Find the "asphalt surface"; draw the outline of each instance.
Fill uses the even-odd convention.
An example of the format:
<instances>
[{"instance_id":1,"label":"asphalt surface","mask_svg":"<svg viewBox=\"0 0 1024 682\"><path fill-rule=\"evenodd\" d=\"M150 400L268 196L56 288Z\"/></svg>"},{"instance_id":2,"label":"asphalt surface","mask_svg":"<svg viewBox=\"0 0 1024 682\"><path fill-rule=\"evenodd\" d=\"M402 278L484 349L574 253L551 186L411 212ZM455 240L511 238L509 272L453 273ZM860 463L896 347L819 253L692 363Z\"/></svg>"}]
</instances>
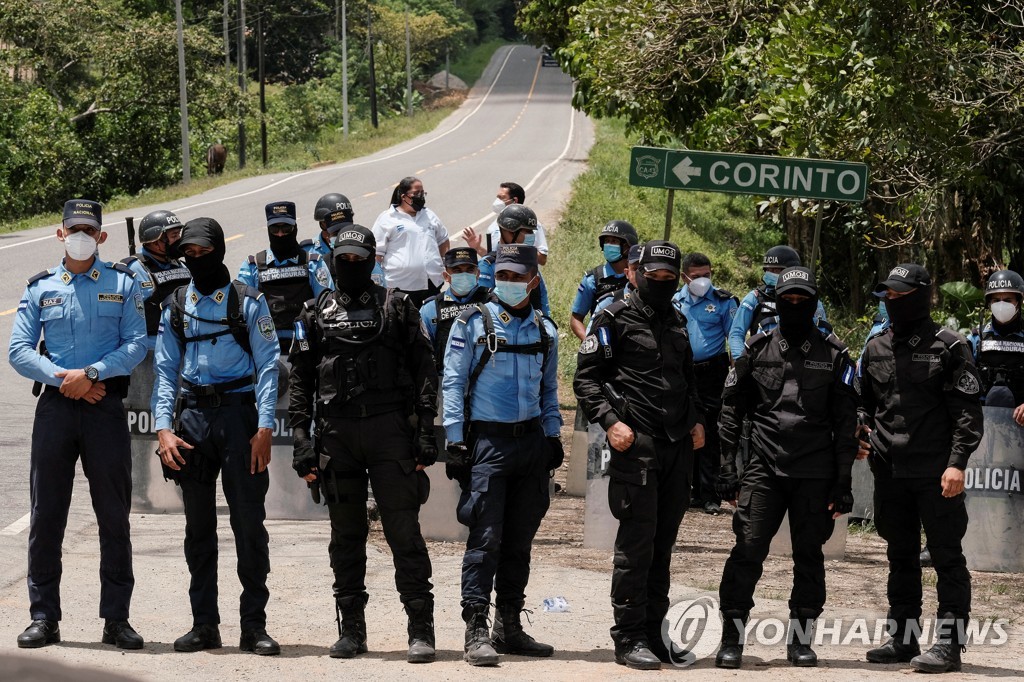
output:
<instances>
[{"instance_id":1,"label":"asphalt surface","mask_svg":"<svg viewBox=\"0 0 1024 682\"><path fill-rule=\"evenodd\" d=\"M392 190L402 176L414 175L424 180L428 206L438 214L453 237L468 225L483 231L495 216L490 209L499 181L513 180L527 188L527 204L551 225L569 190L571 179L582 170L593 137L589 120L571 109L572 81L557 68L541 68L539 50L523 45L500 48L463 106L430 133L361 159L300 172L275 174L245 179L168 205L144 206L103 216L108 237L99 254L105 260L118 260L128 254L125 216L136 219L157 208L173 209L183 221L207 215L220 221L228 238L226 263L234 275L247 256L267 247L264 206L271 201L290 200L297 204L300 238L315 238L319 230L312 216L315 200L329 192L343 192L353 201L357 222L369 226L388 205ZM0 364L0 535L0 586L24 579L29 502L28 473L34 402L29 381L17 375L6 361ZM0 338L9 341L15 311L29 276L58 264L64 252L54 236L58 225L0 235ZM79 470L68 528L69 537L94 524L86 481Z\"/></svg>"}]
</instances>

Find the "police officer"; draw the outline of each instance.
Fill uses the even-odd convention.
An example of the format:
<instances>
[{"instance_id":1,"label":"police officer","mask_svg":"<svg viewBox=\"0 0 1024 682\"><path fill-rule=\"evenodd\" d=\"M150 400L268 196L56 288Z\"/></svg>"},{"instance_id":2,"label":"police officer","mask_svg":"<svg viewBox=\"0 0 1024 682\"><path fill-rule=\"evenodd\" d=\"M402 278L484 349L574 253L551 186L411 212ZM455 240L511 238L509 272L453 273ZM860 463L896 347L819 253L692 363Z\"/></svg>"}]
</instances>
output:
<instances>
[{"instance_id":1,"label":"police officer","mask_svg":"<svg viewBox=\"0 0 1024 682\"><path fill-rule=\"evenodd\" d=\"M447 475L460 482L462 492L457 509L457 519L470 528L462 568L462 615L467 625L464 660L475 666L497 665L499 653L538 657L552 656L554 647L538 642L524 631L521 619L529 573L532 541L549 505L549 472L562 464L564 453L558 436L562 425L557 396L557 331L555 325L530 305L530 294L539 284L536 247L519 244L502 244L497 249L495 299L464 312L453 327L444 358L443 421L448 442ZM493 586L496 606L493 635L488 632L488 614Z\"/></svg>"},{"instance_id":2,"label":"police officer","mask_svg":"<svg viewBox=\"0 0 1024 682\"><path fill-rule=\"evenodd\" d=\"M501 240L500 233L500 227L496 219L482 232L490 238L489 245L485 243L483 236L470 227L463 230L460 236L466 241L468 246L475 249L480 257L487 255L489 248L493 251ZM496 215L500 215L505 208L513 204L524 204L526 196L524 188L515 182L508 181L499 183L495 198L492 202L491 209ZM536 230L534 245L538 250L538 264L543 267L546 263L548 252L548 244L543 226L538 221Z\"/></svg>"},{"instance_id":3,"label":"police officer","mask_svg":"<svg viewBox=\"0 0 1024 682\"><path fill-rule=\"evenodd\" d=\"M738 357L744 352L746 336L756 334L761 331L768 331L777 324L775 287L779 274L785 268L802 266L799 254L789 246L779 245L768 249L763 258L763 268L762 283L743 298L740 303L730 329L728 343L733 359ZM815 316L816 322L825 320L825 312L819 300ZM831 331L830 327L819 325L827 333Z\"/></svg>"},{"instance_id":4,"label":"police officer","mask_svg":"<svg viewBox=\"0 0 1024 682\"><path fill-rule=\"evenodd\" d=\"M500 231L500 241L495 245L495 249L502 244L522 244L535 247L538 225L536 213L530 208L514 203L502 210L497 221ZM547 317L551 315L547 287L543 277L538 269L538 286L530 291L530 303ZM488 290L495 289L495 270L496 250L480 259L480 285Z\"/></svg>"},{"instance_id":5,"label":"police officer","mask_svg":"<svg viewBox=\"0 0 1024 682\"><path fill-rule=\"evenodd\" d=\"M81 457L96 515L100 542L100 616L106 620L101 641L125 649L139 649L145 642L127 622L134 583L129 522L132 468L128 426L122 403L129 373L146 355L143 297L130 269L122 264L104 262L97 257L97 246L106 240L99 203L75 198L66 203L57 238L64 246L65 257L60 265L31 277L17 309L9 347L9 362L19 374L46 386L37 404L33 428L30 467L31 514L28 547L28 586L32 624L16 639L20 648L37 648L60 641L61 547L71 500L76 460ZM45 352L35 349L42 335L46 341Z\"/></svg>"},{"instance_id":6,"label":"police officer","mask_svg":"<svg viewBox=\"0 0 1024 682\"><path fill-rule=\"evenodd\" d=\"M693 357L684 320L671 303L679 282L680 252L674 243L653 239L642 247L634 295L599 312L588 335L580 346L574 390L586 417L606 430L611 451L608 497L612 515L620 522L615 541L611 594L615 625L611 628L616 663L640 670L657 669L671 658L662 640L662 623L669 607L670 564L678 530L689 500L693 450L704 446L703 416L693 371Z\"/></svg>"},{"instance_id":7,"label":"police officer","mask_svg":"<svg viewBox=\"0 0 1024 682\"><path fill-rule=\"evenodd\" d=\"M705 254L695 252L686 255L682 260L682 276L685 283L672 301L687 321L687 329L694 358L694 372L697 383L697 391L704 406L706 423L713 425L717 424L725 378L731 363L727 345L727 337L739 302L729 291L714 287L711 281L712 271L710 260ZM721 450L717 429L712 427L706 431L705 446L695 453L691 504L700 507L708 514L716 515L721 512L721 499L716 490Z\"/></svg>"},{"instance_id":8,"label":"police officer","mask_svg":"<svg viewBox=\"0 0 1024 682\"><path fill-rule=\"evenodd\" d=\"M636 277L640 254L642 250L642 244L635 244L630 246L627 258L627 266L625 273L627 282L623 288L611 291L600 297L595 303L594 312L587 326L588 333L597 313L617 301L627 299L636 289Z\"/></svg>"},{"instance_id":9,"label":"police officer","mask_svg":"<svg viewBox=\"0 0 1024 682\"><path fill-rule=\"evenodd\" d=\"M143 297L146 321L148 349L152 350L155 346L161 314L161 303L178 287L186 285L192 276L178 258L172 256L171 249L181 236L182 225L177 216L169 210L157 210L146 215L139 224L138 231L142 246L136 255L125 258L121 262L131 268L135 274Z\"/></svg>"},{"instance_id":10,"label":"police officer","mask_svg":"<svg viewBox=\"0 0 1024 682\"><path fill-rule=\"evenodd\" d=\"M488 289L479 285L479 272L477 251L470 247L457 247L449 250L444 256L445 269L443 276L448 288L441 294L428 300L420 309L420 315L427 334L433 345L435 361L440 375L443 364L443 358L452 327L463 311L488 300L490 293Z\"/></svg>"},{"instance_id":11,"label":"police officer","mask_svg":"<svg viewBox=\"0 0 1024 682\"><path fill-rule=\"evenodd\" d=\"M879 534L887 543L889 620L894 621L889 642L867 652L867 661L877 663L910 662L913 668L930 673L960 669L971 599L971 581L961 546L968 519L964 499L964 468L982 438L981 382L966 340L956 332L939 326L930 318L931 277L922 265L907 263L896 266L874 291L884 297L892 326L868 340L860 365L862 403L871 447L870 464L874 477L874 515ZM922 607L922 585L919 558L922 525L938 579L938 616L935 645L921 656L918 640Z\"/></svg>"},{"instance_id":12,"label":"police officer","mask_svg":"<svg viewBox=\"0 0 1024 682\"><path fill-rule=\"evenodd\" d=\"M985 301L991 312L991 318L982 331L977 354L977 366L981 377L985 405L1013 408L1014 421L1024 426L1024 330L1021 323L1021 304L1024 293L1024 280L1018 273L1008 270L1001 270L992 274L986 282Z\"/></svg>"},{"instance_id":13,"label":"police officer","mask_svg":"<svg viewBox=\"0 0 1024 682\"><path fill-rule=\"evenodd\" d=\"M263 655L279 654L280 646L267 634L265 608L270 595L265 582L270 569L264 502L269 484L268 466L277 394L279 346L267 300L260 292L232 279L224 264L225 244L222 227L212 218L197 218L186 223L179 245L193 279L165 300L155 355L156 381L153 394L153 407L164 473L180 485L185 509L185 556L191 576L189 592L193 616L193 628L174 642L174 651L191 652L220 647L217 572L217 530L216 479L220 472L238 556L237 571L243 589L240 600L241 650Z\"/></svg>"},{"instance_id":14,"label":"police officer","mask_svg":"<svg viewBox=\"0 0 1024 682\"><path fill-rule=\"evenodd\" d=\"M351 202L345 195L338 193L329 193L319 198L314 208L314 219L320 227L320 233L316 240L305 240L300 242L300 246L309 253L317 252L330 270L333 266L333 243L334 237L341 229L354 225L354 212ZM372 275L373 282L380 286L386 286L386 280L380 263L375 263Z\"/></svg>"},{"instance_id":15,"label":"police officer","mask_svg":"<svg viewBox=\"0 0 1024 682\"><path fill-rule=\"evenodd\" d=\"M297 224L294 202L280 201L267 204L265 208L270 244L270 249L249 256L246 262L242 264L238 277L239 281L263 293L272 315L282 353L289 348L293 334L293 324L301 311L304 302L332 289L331 275L326 264L317 253L308 253L301 248L297 239Z\"/></svg>"},{"instance_id":16,"label":"police officer","mask_svg":"<svg viewBox=\"0 0 1024 682\"><path fill-rule=\"evenodd\" d=\"M625 272L628 263L627 258L630 247L638 243L639 239L635 228L628 222L621 220L611 220L601 229L598 238L606 263L585 273L578 288L571 310L570 328L581 341L587 336L586 317L593 314L598 300L606 295L624 287L627 283Z\"/></svg>"},{"instance_id":17,"label":"police officer","mask_svg":"<svg viewBox=\"0 0 1024 682\"><path fill-rule=\"evenodd\" d=\"M424 468L436 462L438 452L433 430L437 393L437 377L429 341L422 332L419 314L406 293L377 286L371 280L376 244L371 230L355 224L337 234L333 253L336 290L323 293L302 307L290 356L293 367L289 382L289 421L295 435L293 469L308 482L316 482L327 503L331 521L330 561L334 574L334 596L339 618L339 638L330 650L330 657L349 658L367 652L365 610L366 601L367 481L372 487L385 535L394 558L397 587L408 617L408 662L417 663L435 660L431 566L418 521L419 508L426 501L430 486ZM312 447L309 430L314 423L317 451Z\"/></svg>"},{"instance_id":18,"label":"police officer","mask_svg":"<svg viewBox=\"0 0 1024 682\"><path fill-rule=\"evenodd\" d=\"M749 338L744 352L729 371L722 399L721 420L722 460L718 487L721 498L737 504L732 524L737 540L726 562L720 587L720 605L723 621L722 644L714 663L721 668L740 668L743 646L742 632L753 604L753 594L772 540L788 511L794 563L787 659L795 666L817 666L817 657L812 648L814 622L823 610L826 594L823 546L833 531L833 520L852 510L852 464L858 452L855 371L844 344L832 334L826 336L816 328L817 286L808 269L794 266L781 272L775 291L779 326ZM752 420L752 453L741 482L737 476L736 458L743 418Z\"/></svg>"}]
</instances>

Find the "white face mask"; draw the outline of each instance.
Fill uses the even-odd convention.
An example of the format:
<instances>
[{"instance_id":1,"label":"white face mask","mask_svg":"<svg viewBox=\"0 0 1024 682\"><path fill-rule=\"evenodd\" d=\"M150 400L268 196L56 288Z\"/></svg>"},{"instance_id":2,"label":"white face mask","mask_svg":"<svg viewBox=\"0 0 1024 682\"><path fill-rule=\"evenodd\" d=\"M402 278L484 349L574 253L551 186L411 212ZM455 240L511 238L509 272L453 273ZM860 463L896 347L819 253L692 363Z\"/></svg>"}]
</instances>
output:
<instances>
[{"instance_id":1,"label":"white face mask","mask_svg":"<svg viewBox=\"0 0 1024 682\"><path fill-rule=\"evenodd\" d=\"M990 307L994 318L1000 323L1005 324L1013 320L1017 313L1017 306L1009 302L993 302Z\"/></svg>"},{"instance_id":2,"label":"white face mask","mask_svg":"<svg viewBox=\"0 0 1024 682\"><path fill-rule=\"evenodd\" d=\"M83 232L74 232L66 235L64 240L64 244L67 254L71 259L79 261L89 260L96 252L98 245L96 240Z\"/></svg>"},{"instance_id":3,"label":"white face mask","mask_svg":"<svg viewBox=\"0 0 1024 682\"><path fill-rule=\"evenodd\" d=\"M494 198L496 199L492 202L492 209L495 214L500 214L506 206L505 202L498 198Z\"/></svg>"},{"instance_id":4,"label":"white face mask","mask_svg":"<svg viewBox=\"0 0 1024 682\"><path fill-rule=\"evenodd\" d=\"M703 298L711 288L712 283L709 277L700 277L689 282L688 287L689 293L695 298Z\"/></svg>"}]
</instances>

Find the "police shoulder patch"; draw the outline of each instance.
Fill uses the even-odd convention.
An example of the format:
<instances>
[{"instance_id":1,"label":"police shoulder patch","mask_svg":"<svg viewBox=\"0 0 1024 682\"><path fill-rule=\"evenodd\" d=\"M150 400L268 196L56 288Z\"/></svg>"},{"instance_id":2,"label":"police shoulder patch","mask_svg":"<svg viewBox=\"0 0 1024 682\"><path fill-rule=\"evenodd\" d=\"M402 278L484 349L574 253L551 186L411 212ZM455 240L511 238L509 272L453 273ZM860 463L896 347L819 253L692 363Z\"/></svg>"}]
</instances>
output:
<instances>
[{"instance_id":1,"label":"police shoulder patch","mask_svg":"<svg viewBox=\"0 0 1024 682\"><path fill-rule=\"evenodd\" d=\"M450 341L451 347L458 350L463 350L466 346L466 342L464 338L453 336Z\"/></svg>"},{"instance_id":2,"label":"police shoulder patch","mask_svg":"<svg viewBox=\"0 0 1024 682\"><path fill-rule=\"evenodd\" d=\"M144 304L143 297L141 293L135 293L134 299L135 307L140 317L145 317Z\"/></svg>"},{"instance_id":3,"label":"police shoulder patch","mask_svg":"<svg viewBox=\"0 0 1024 682\"><path fill-rule=\"evenodd\" d=\"M329 285L328 273L327 268L319 264L315 269L315 278L318 284L319 284L323 287L328 287Z\"/></svg>"},{"instance_id":4,"label":"police shoulder patch","mask_svg":"<svg viewBox=\"0 0 1024 682\"><path fill-rule=\"evenodd\" d=\"M275 340L275 329L273 321L269 315L261 316L257 321L257 328L263 338L269 341Z\"/></svg>"},{"instance_id":5,"label":"police shoulder patch","mask_svg":"<svg viewBox=\"0 0 1024 682\"><path fill-rule=\"evenodd\" d=\"M738 381L738 376L736 368L734 366L729 369L724 385L726 387L733 387L737 385Z\"/></svg>"},{"instance_id":6,"label":"police shoulder patch","mask_svg":"<svg viewBox=\"0 0 1024 682\"><path fill-rule=\"evenodd\" d=\"M955 388L966 395L975 395L980 393L980 384L978 380L970 370L965 367L960 372L955 384Z\"/></svg>"},{"instance_id":7,"label":"police shoulder patch","mask_svg":"<svg viewBox=\"0 0 1024 682\"><path fill-rule=\"evenodd\" d=\"M579 354L591 354L597 351L600 345L597 338L594 334L590 334L582 342L579 349Z\"/></svg>"}]
</instances>

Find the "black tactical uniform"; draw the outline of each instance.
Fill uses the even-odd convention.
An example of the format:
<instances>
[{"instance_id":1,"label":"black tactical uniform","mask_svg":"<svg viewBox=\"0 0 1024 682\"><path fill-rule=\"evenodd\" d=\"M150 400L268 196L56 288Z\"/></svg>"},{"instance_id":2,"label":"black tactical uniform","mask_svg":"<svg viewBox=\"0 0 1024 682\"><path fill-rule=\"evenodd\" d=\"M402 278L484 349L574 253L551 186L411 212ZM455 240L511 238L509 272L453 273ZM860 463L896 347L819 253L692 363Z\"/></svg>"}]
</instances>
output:
<instances>
[{"instance_id":1,"label":"black tactical uniform","mask_svg":"<svg viewBox=\"0 0 1024 682\"><path fill-rule=\"evenodd\" d=\"M910 661L915 667L932 672L960 668L960 649L966 642L964 630L970 609L971 585L961 545L968 521L962 489L954 496L944 497L940 482L949 467L963 471L982 436L981 386L968 344L960 334L935 324L929 316L931 280L924 268L915 264L898 265L875 291L913 292L902 297L885 299L892 326L868 339L860 364L862 404L871 433L871 468L875 478L874 507L877 531L887 541L889 618L895 621L892 641L868 653L868 661L889 663L910 660L920 650L914 630L922 613L921 552L920 532L923 527L938 577L939 642L931 651Z\"/></svg>"},{"instance_id":2,"label":"black tactical uniform","mask_svg":"<svg viewBox=\"0 0 1024 682\"><path fill-rule=\"evenodd\" d=\"M835 335L824 336L813 324L818 292L812 275L802 266L782 271L777 289L780 325L750 338L726 379L720 421L722 465L718 488L725 500L739 500L732 522L737 541L725 565L719 594L724 623L722 648L715 662L720 667L740 667L742 646L739 623L745 623L753 606L753 594L772 540L788 511L795 575L789 603L791 628L786 657L796 665L816 665L816 657L810 648L813 621L821 614L826 596L823 545L832 533L832 513L848 513L852 504L851 469L857 450L855 372L844 345ZM736 456L744 418L751 421L751 457L740 484L736 477ZM797 293L807 298L794 304L782 296Z\"/></svg>"},{"instance_id":3,"label":"black tactical uniform","mask_svg":"<svg viewBox=\"0 0 1024 682\"><path fill-rule=\"evenodd\" d=\"M982 330L976 354L978 371L981 377L985 405L1015 408L1024 403L1024 329L1021 324L1021 301L1024 296L1024 281L1018 273L1003 269L992 274L986 284L986 303L992 306L993 316ZM1016 295L1016 305L1007 302L993 303L988 297L998 293L1010 293ZM1003 318L1002 322L996 315L997 311ZM1005 312L996 306L1007 308Z\"/></svg>"},{"instance_id":4,"label":"black tactical uniform","mask_svg":"<svg viewBox=\"0 0 1024 682\"><path fill-rule=\"evenodd\" d=\"M667 612L671 554L682 518L689 502L693 452L691 429L703 423L702 408L696 392L691 349L684 319L670 304L678 284L679 250L674 244L655 239L643 247L637 279L637 291L625 300L612 304L596 314L592 328L580 347L574 390L587 419L608 429L620 421L634 431L634 442L624 453L613 449L609 470L609 506L619 525L615 545L611 595L615 621L611 634L616 646L616 661L641 669L659 668L659 658L667 663L669 654L662 644L662 622ZM659 268L675 273L676 280L664 281L651 280L643 274Z\"/></svg>"},{"instance_id":5,"label":"black tactical uniform","mask_svg":"<svg viewBox=\"0 0 1024 682\"><path fill-rule=\"evenodd\" d=\"M433 434L437 380L430 344L421 329L419 314L406 294L372 284L370 276L374 262L374 238L368 229L354 225L340 234L334 250L337 289L306 303L296 325L296 333L290 357L293 367L289 388L289 418L296 435L295 467L301 477L316 472L321 493L326 498L331 520L330 558L335 577L334 592L340 617L339 638L330 655L345 658L367 651L364 606L366 602L367 480L372 487L396 569L396 584L409 618L410 662L433 660L433 598L431 592L431 566L418 521L420 505L425 502L430 487L426 474L416 464L430 466L438 457ZM315 459L308 438L308 427L314 420L319 459ZM419 416L420 446L417 450L412 416ZM356 263L344 259L347 253L366 257Z\"/></svg>"}]
</instances>

